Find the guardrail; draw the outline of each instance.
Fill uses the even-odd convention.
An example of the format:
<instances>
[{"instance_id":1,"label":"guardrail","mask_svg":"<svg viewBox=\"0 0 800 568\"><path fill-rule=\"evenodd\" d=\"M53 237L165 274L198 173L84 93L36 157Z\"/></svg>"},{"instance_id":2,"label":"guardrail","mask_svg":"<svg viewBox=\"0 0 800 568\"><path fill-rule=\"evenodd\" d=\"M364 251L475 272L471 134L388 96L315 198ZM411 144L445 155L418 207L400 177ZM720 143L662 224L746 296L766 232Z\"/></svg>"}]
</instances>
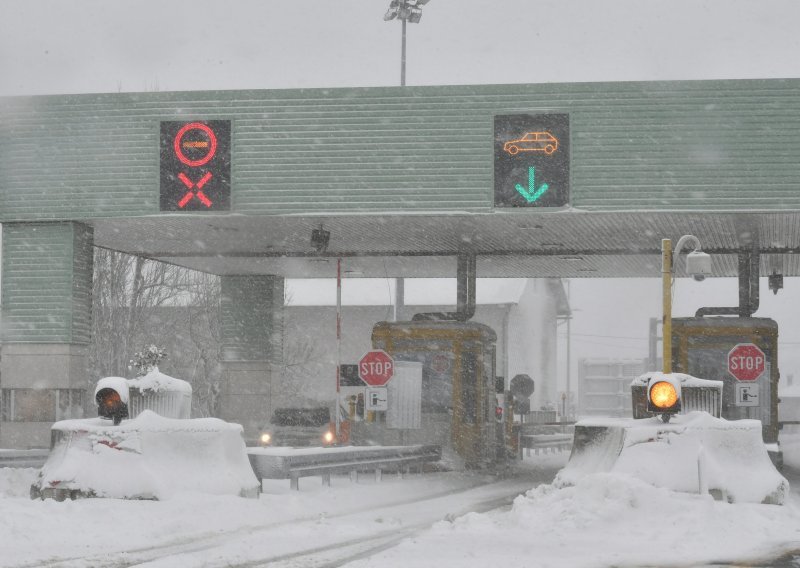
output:
<instances>
[{"instance_id":1,"label":"guardrail","mask_svg":"<svg viewBox=\"0 0 800 568\"><path fill-rule=\"evenodd\" d=\"M526 456L530 457L532 449L535 455L542 453L559 452L571 449L573 440L574 421L564 421L562 422L530 423L524 423L520 425L517 439L518 459L523 459L523 449Z\"/></svg>"},{"instance_id":2,"label":"guardrail","mask_svg":"<svg viewBox=\"0 0 800 568\"><path fill-rule=\"evenodd\" d=\"M439 461L441 457L441 446L415 446L360 447L303 449L287 448L248 448L248 457L259 483L264 479L290 479L290 489L298 490L300 477L322 476L323 484L330 486L330 475L335 474L349 473L352 480L357 481L358 472L374 471L376 481L380 481L383 470L407 472L414 466L421 468L424 463Z\"/></svg>"},{"instance_id":3,"label":"guardrail","mask_svg":"<svg viewBox=\"0 0 800 568\"><path fill-rule=\"evenodd\" d=\"M531 449L537 456L541 452L545 453L552 452L559 452L571 449L573 442L573 434L537 434L535 435L521 434L519 448L520 453L519 457L521 458L522 450L525 449L527 457L531 455Z\"/></svg>"},{"instance_id":4,"label":"guardrail","mask_svg":"<svg viewBox=\"0 0 800 568\"><path fill-rule=\"evenodd\" d=\"M45 449L25 450L12 450L0 449L0 468L41 468L46 461L50 451Z\"/></svg>"}]
</instances>

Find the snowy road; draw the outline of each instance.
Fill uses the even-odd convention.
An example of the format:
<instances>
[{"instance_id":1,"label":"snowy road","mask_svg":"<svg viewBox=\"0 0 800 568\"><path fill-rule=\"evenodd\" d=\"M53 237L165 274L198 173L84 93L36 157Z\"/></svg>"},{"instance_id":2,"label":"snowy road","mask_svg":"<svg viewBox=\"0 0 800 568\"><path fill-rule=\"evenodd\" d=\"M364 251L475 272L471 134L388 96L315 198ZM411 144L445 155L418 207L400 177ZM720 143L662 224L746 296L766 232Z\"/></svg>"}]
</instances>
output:
<instances>
[{"instance_id":1,"label":"snowy road","mask_svg":"<svg viewBox=\"0 0 800 568\"><path fill-rule=\"evenodd\" d=\"M463 568L521 564L534 568L605 568L612 566L726 567L731 566L800 566L800 436L784 441L789 479L795 483L785 506L720 502L707 495L669 491L626 475L599 473L587 476L574 486L560 488L548 483L567 458L566 454L526 458L516 477L503 479L473 474L443 473L408 476L405 480L387 474L379 484L366 475L360 483L351 483L347 477L334 478L332 488L323 487L314 477L303 481L300 492L289 490L289 481L267 481L260 500L184 493L160 502L95 499L62 502L30 500L26 492L35 470L0 470L0 568L15 568L236 567L317 568L343 566L350 568L441 568L448 565Z\"/></svg>"},{"instance_id":2,"label":"snowy road","mask_svg":"<svg viewBox=\"0 0 800 568\"><path fill-rule=\"evenodd\" d=\"M265 492L259 500L189 495L163 502L137 502L97 499L63 503L32 501L23 498L3 500L4 512L19 519L0 528L9 529L0 540L15 534L23 538L9 541L0 561L2 567L29 568L44 566L55 568L124 567L230 567L234 566L317 567L338 566L381 552L445 519L454 519L471 511L482 512L510 505L515 497L541 483L548 483L567 456L552 456L540 467L524 469L512 478L500 479L488 476L449 473L414 476L404 479L386 475L381 483L369 482L351 484L347 478L335 478L330 490L308 481L300 493L288 491L288 481L265 482Z\"/></svg>"}]
</instances>

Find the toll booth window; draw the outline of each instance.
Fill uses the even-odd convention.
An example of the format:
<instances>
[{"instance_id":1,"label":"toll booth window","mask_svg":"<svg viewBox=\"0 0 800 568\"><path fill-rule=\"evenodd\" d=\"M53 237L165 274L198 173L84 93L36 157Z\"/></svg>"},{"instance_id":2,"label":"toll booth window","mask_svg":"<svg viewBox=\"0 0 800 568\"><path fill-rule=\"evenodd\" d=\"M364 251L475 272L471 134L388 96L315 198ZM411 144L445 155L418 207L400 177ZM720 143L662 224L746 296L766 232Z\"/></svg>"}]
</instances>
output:
<instances>
[{"instance_id":1,"label":"toll booth window","mask_svg":"<svg viewBox=\"0 0 800 568\"><path fill-rule=\"evenodd\" d=\"M461 362L461 374L460 378L462 409L463 407L463 423L473 424L477 422L478 402L478 374L479 372L476 354L469 351L462 353Z\"/></svg>"},{"instance_id":2,"label":"toll booth window","mask_svg":"<svg viewBox=\"0 0 800 568\"><path fill-rule=\"evenodd\" d=\"M445 349L439 350L413 351L401 342L397 341L394 356L395 360L404 361L419 362L423 364L422 388L422 409L426 412L448 412L452 407L453 370L454 366L451 356L446 354L453 352Z\"/></svg>"}]
</instances>

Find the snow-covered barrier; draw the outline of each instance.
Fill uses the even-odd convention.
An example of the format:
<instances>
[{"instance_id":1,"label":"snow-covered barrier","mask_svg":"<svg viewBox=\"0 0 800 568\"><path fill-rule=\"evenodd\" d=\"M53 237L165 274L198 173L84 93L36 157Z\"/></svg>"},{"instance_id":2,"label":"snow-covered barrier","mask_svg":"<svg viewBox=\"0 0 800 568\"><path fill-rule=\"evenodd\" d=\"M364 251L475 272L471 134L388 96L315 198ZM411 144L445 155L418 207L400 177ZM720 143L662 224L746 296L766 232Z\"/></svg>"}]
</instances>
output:
<instances>
[{"instance_id":1,"label":"snow-covered barrier","mask_svg":"<svg viewBox=\"0 0 800 568\"><path fill-rule=\"evenodd\" d=\"M226 422L215 418L187 419L165 418L145 409L139 416L116 426L101 418L60 421L52 426L54 441L51 453L31 489L31 498L104 497L139 499L165 499L184 491L257 497L260 489L248 459L240 425Z\"/></svg>"},{"instance_id":2,"label":"snow-covered barrier","mask_svg":"<svg viewBox=\"0 0 800 568\"><path fill-rule=\"evenodd\" d=\"M789 483L775 468L763 443L761 422L756 420L727 421L704 412L692 412L685 415L676 415L669 424L655 418L637 420L601 418L581 420L576 424L573 451L567 464L556 477L555 484L560 486L573 485L584 476L600 471L631 475L655 486L688 493L710 493L718 498L733 502L783 504L789 492Z\"/></svg>"}]
</instances>

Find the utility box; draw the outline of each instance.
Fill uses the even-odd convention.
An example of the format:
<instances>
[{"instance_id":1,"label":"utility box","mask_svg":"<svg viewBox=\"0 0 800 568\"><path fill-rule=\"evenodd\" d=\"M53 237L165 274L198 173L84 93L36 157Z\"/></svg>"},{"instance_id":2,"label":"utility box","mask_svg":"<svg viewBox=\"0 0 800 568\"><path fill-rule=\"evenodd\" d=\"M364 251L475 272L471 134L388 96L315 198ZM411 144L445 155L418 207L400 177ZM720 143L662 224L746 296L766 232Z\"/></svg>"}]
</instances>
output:
<instances>
[{"instance_id":1,"label":"utility box","mask_svg":"<svg viewBox=\"0 0 800 568\"><path fill-rule=\"evenodd\" d=\"M690 318L673 318L672 323L672 364L674 372L687 374L703 379L723 381L721 417L728 420L752 419L761 420L764 443L776 444L778 440L778 386L779 372L777 363L778 351L778 325L774 320L765 318L719 317L694 317Z\"/></svg>"}]
</instances>

